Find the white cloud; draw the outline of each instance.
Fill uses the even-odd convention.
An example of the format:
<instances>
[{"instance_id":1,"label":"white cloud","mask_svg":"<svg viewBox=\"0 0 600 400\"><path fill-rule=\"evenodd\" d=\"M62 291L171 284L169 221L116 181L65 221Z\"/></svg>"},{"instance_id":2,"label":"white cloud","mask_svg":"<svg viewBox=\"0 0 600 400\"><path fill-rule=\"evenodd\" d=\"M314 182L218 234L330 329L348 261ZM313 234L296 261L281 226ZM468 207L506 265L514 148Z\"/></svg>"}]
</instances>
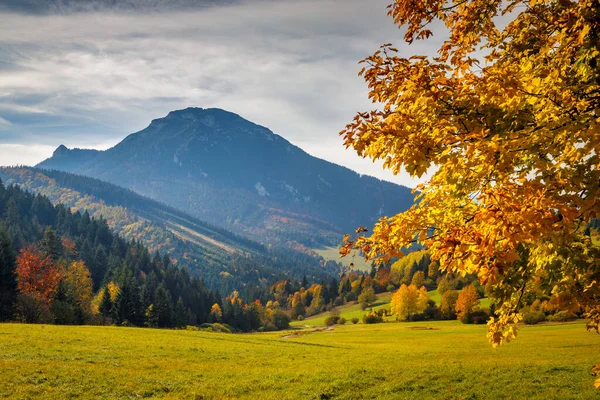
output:
<instances>
[{"instance_id":1,"label":"white cloud","mask_svg":"<svg viewBox=\"0 0 600 400\"><path fill-rule=\"evenodd\" d=\"M28 165L31 166L36 164L52 155L54 148L53 146L34 144L12 144L0 143L0 166Z\"/></svg>"},{"instance_id":2,"label":"white cloud","mask_svg":"<svg viewBox=\"0 0 600 400\"><path fill-rule=\"evenodd\" d=\"M0 13L0 49L11 68L0 69L0 93L10 93L0 98L0 116L13 122L11 137L0 131L0 141L21 143L30 142L52 147L63 143L68 146L105 148L107 143L114 144L130 133L144 128L152 119L162 117L172 110L191 106L224 108L269 128L312 154L367 174L411 186L415 183L404 174L396 177L343 147L338 133L353 117L356 112L370 109L366 86L357 75L359 60L375 51L380 44L395 41L404 52L409 50L401 44L401 33L386 15L387 0L309 0L290 2L253 1L217 7L164 12L135 13L96 12L61 15L32 15ZM418 43L410 48L410 52L433 54L438 45Z\"/></svg>"}]
</instances>

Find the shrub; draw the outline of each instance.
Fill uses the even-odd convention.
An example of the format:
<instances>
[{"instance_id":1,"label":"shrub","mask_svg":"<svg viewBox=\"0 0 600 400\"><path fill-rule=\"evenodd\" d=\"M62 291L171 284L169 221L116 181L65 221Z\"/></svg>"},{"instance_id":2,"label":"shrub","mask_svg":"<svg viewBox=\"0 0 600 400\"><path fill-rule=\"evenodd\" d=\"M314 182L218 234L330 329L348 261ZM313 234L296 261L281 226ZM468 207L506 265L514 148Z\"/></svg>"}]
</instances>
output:
<instances>
[{"instance_id":1,"label":"shrub","mask_svg":"<svg viewBox=\"0 0 600 400\"><path fill-rule=\"evenodd\" d=\"M357 324L359 321L359 319L355 317L351 319L351 321L353 324Z\"/></svg>"},{"instance_id":2,"label":"shrub","mask_svg":"<svg viewBox=\"0 0 600 400\"><path fill-rule=\"evenodd\" d=\"M340 317L337 322L340 325L344 325L346 323L346 319L342 317Z\"/></svg>"},{"instance_id":3,"label":"shrub","mask_svg":"<svg viewBox=\"0 0 600 400\"><path fill-rule=\"evenodd\" d=\"M383 322L383 318L380 316L372 312L369 313L364 315L363 318L363 323L368 324L372 324L379 323Z\"/></svg>"},{"instance_id":4,"label":"shrub","mask_svg":"<svg viewBox=\"0 0 600 400\"><path fill-rule=\"evenodd\" d=\"M25 323L51 323L53 318L49 307L38 297L32 294L20 293L17 296L16 306L18 321Z\"/></svg>"},{"instance_id":5,"label":"shrub","mask_svg":"<svg viewBox=\"0 0 600 400\"><path fill-rule=\"evenodd\" d=\"M302 321L304 320L304 316L302 315L298 315L297 319L298 321Z\"/></svg>"},{"instance_id":6,"label":"shrub","mask_svg":"<svg viewBox=\"0 0 600 400\"><path fill-rule=\"evenodd\" d=\"M473 311L471 314L472 323L475 324L486 324L489 317L488 313L485 310L481 309L479 310Z\"/></svg>"},{"instance_id":7,"label":"shrub","mask_svg":"<svg viewBox=\"0 0 600 400\"><path fill-rule=\"evenodd\" d=\"M290 318L284 311L280 310L274 310L274 311L271 317L271 321L274 326L276 326L276 328L280 330L289 328L290 320Z\"/></svg>"},{"instance_id":8,"label":"shrub","mask_svg":"<svg viewBox=\"0 0 600 400\"><path fill-rule=\"evenodd\" d=\"M548 320L554 322L565 322L570 321L576 319L576 317L572 314L571 314L566 311L560 311L554 314L555 315L548 316Z\"/></svg>"},{"instance_id":9,"label":"shrub","mask_svg":"<svg viewBox=\"0 0 600 400\"><path fill-rule=\"evenodd\" d=\"M530 311L528 312L524 312L523 315L523 322L526 324L531 325L536 324L545 320L546 318L545 313L541 311Z\"/></svg>"},{"instance_id":10,"label":"shrub","mask_svg":"<svg viewBox=\"0 0 600 400\"><path fill-rule=\"evenodd\" d=\"M325 319L325 323L327 326L331 326L337 324L340 318L338 315L331 315Z\"/></svg>"},{"instance_id":11,"label":"shrub","mask_svg":"<svg viewBox=\"0 0 600 400\"><path fill-rule=\"evenodd\" d=\"M277 327L271 323L269 322L268 322L262 327L262 331L267 332L277 331Z\"/></svg>"}]
</instances>

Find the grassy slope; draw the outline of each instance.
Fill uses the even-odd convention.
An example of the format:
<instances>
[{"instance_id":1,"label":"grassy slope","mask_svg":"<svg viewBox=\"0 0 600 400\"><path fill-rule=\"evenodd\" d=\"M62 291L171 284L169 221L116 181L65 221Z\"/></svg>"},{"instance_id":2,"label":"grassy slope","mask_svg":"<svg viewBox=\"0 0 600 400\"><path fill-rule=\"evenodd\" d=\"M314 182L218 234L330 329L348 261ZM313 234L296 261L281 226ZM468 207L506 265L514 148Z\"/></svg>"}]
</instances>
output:
<instances>
[{"instance_id":1,"label":"grassy slope","mask_svg":"<svg viewBox=\"0 0 600 400\"><path fill-rule=\"evenodd\" d=\"M339 251L339 247L324 247L326 248L315 249L313 250L321 256L326 260L331 260L339 263L347 267L352 263L354 264L351 268L362 271L371 271L371 262L364 261L364 258L358 255L354 256L349 256L340 258Z\"/></svg>"},{"instance_id":2,"label":"grassy slope","mask_svg":"<svg viewBox=\"0 0 600 400\"><path fill-rule=\"evenodd\" d=\"M588 369L598 360L598 336L585 331L583 323L553 326L523 327L517 341L494 350L487 344L484 326L463 325L456 322L416 323L390 323L375 325L346 325L329 331L306 334L282 340L282 333L233 335L198 332L106 327L76 327L0 324L0 397L61 399L68 398L124 398L147 397L213 399L280 399L297 398L382 399L471 398L586 399L597 398ZM428 326L431 330L414 329Z\"/></svg>"},{"instance_id":3,"label":"grassy slope","mask_svg":"<svg viewBox=\"0 0 600 400\"><path fill-rule=\"evenodd\" d=\"M362 325L362 316L368 312L361 309L359 304L349 304L339 307L335 309L340 312L340 316L344 317L350 324L351 318L358 318ZM298 327L309 326L315 326L324 325L326 318L332 313L328 312L327 313L319 314L301 321L296 321L292 322L292 326ZM377 294L378 299L373 307L375 310L379 308L388 308L391 301L392 294L388 292L386 293ZM441 302L441 295L435 290L428 292L429 297L439 305ZM488 298L484 298L480 300L480 307L489 308L490 302ZM388 317L386 320L393 321L395 317Z\"/></svg>"}]
</instances>

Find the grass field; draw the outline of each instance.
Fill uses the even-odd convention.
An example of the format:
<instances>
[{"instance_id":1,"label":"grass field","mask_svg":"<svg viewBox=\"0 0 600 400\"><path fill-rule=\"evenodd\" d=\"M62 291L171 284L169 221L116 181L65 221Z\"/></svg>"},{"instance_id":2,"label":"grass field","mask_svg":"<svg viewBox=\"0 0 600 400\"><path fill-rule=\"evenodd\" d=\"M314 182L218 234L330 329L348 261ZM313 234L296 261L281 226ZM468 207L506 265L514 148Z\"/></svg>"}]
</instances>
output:
<instances>
[{"instance_id":1,"label":"grass field","mask_svg":"<svg viewBox=\"0 0 600 400\"><path fill-rule=\"evenodd\" d=\"M0 398L40 398L57 399L80 398L113 398L270 399L421 399L434 398L457 399L498 399L511 398L544 399L598 399L589 370L591 365L600 360L598 335L585 331L583 323L551 326L523 327L517 341L494 350L487 344L484 327L453 322L399 323L336 326L333 331L259 334L222 334L201 332L108 327L76 327L0 324Z\"/></svg>"},{"instance_id":2,"label":"grass field","mask_svg":"<svg viewBox=\"0 0 600 400\"><path fill-rule=\"evenodd\" d=\"M351 255L341 258L339 254L339 248L334 246L332 247L327 247L313 250L326 260L330 260L335 261L347 267L350 267L350 264L353 263L352 269L363 271L371 271L371 262L364 261L364 257L358 255L352 256Z\"/></svg>"}]
</instances>

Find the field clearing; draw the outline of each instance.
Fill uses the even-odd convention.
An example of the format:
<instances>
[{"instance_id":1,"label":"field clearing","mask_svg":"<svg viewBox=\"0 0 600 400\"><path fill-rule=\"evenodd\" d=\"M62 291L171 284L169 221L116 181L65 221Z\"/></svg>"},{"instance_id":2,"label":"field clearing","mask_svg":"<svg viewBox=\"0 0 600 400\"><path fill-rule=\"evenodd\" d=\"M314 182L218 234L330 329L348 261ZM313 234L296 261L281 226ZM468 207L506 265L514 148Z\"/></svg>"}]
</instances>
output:
<instances>
[{"instance_id":1,"label":"field clearing","mask_svg":"<svg viewBox=\"0 0 600 400\"><path fill-rule=\"evenodd\" d=\"M463 325L455 321L433 322L335 326L334 330L321 332L293 331L264 334L222 334L202 332L90 326L76 327L9 324L0 324L0 398L109 398L278 399L306 398L311 399L386 399L467 398L590 399L600 397L594 387L589 367L600 359L598 350L599 336L585 331L584 323L523 327L517 341L494 350L486 342L485 326Z\"/></svg>"},{"instance_id":2,"label":"field clearing","mask_svg":"<svg viewBox=\"0 0 600 400\"><path fill-rule=\"evenodd\" d=\"M363 271L367 271L367 272L371 270L371 262L366 262L363 256L357 255L353 256L351 255L344 257L340 257L338 247L332 246L313 250L326 260L329 260L337 262L349 268L351 263L355 264L351 268L356 270Z\"/></svg>"}]
</instances>

